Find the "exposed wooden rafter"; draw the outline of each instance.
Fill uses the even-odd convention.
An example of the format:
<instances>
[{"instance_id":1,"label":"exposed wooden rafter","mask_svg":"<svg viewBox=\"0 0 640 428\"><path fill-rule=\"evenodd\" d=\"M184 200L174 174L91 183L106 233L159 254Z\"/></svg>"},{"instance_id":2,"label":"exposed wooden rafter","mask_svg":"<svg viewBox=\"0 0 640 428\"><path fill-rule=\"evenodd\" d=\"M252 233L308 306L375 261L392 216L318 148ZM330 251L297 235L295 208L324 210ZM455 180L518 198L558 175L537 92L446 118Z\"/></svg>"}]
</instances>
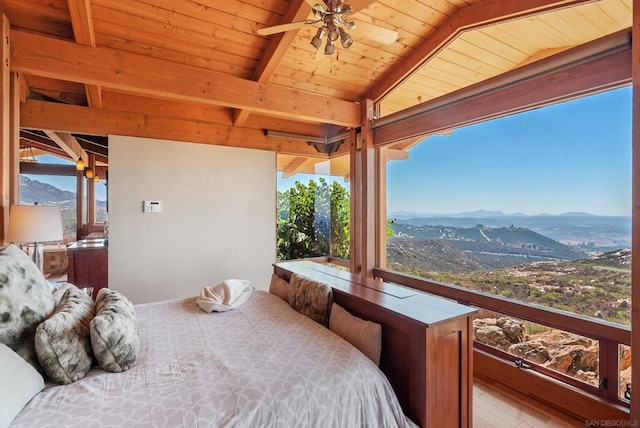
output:
<instances>
[{"instance_id":1,"label":"exposed wooden rafter","mask_svg":"<svg viewBox=\"0 0 640 428\"><path fill-rule=\"evenodd\" d=\"M11 67L13 71L30 73L56 79L62 79L83 83L95 84L152 96L244 109L270 116L281 117L317 123L329 123L349 127L359 125L359 104L322 95L309 93L270 84L263 84L197 67L101 47L92 48L20 31L11 30L12 46Z\"/></svg>"},{"instance_id":2,"label":"exposed wooden rafter","mask_svg":"<svg viewBox=\"0 0 640 428\"><path fill-rule=\"evenodd\" d=\"M281 153L320 158L329 158L326 154L319 153L312 147L303 142L284 139L268 139L261 130L218 125L193 121L107 110L38 101L28 100L21 110L21 127L31 129L52 129L69 132L99 135L115 134L171 140L268 150L272 150Z\"/></svg>"},{"instance_id":3,"label":"exposed wooden rafter","mask_svg":"<svg viewBox=\"0 0 640 428\"><path fill-rule=\"evenodd\" d=\"M96 46L95 36L91 14L91 9L90 0L67 0L72 24L75 41L83 45L94 47ZM85 84L85 88L87 100L89 106L98 108L102 107L101 87L97 85Z\"/></svg>"},{"instance_id":4,"label":"exposed wooden rafter","mask_svg":"<svg viewBox=\"0 0 640 428\"><path fill-rule=\"evenodd\" d=\"M596 1L597 0L521 0L515 1L493 0L485 0L459 9L444 23L437 28L433 33L406 58L399 64L391 69L363 98L377 101L381 99L406 78L416 71L423 64L451 42L463 32L502 22L563 8L575 6Z\"/></svg>"},{"instance_id":5,"label":"exposed wooden rafter","mask_svg":"<svg viewBox=\"0 0 640 428\"><path fill-rule=\"evenodd\" d=\"M23 73L18 73L18 76L20 88L20 101L21 103L25 103L28 97L29 91L29 86L27 81Z\"/></svg>"},{"instance_id":6,"label":"exposed wooden rafter","mask_svg":"<svg viewBox=\"0 0 640 428\"><path fill-rule=\"evenodd\" d=\"M88 165L89 157L88 153L84 150L80 144L70 133L60 132L56 132L49 130L44 130L45 134L52 140L75 161L82 159L86 166Z\"/></svg>"},{"instance_id":7,"label":"exposed wooden rafter","mask_svg":"<svg viewBox=\"0 0 640 428\"><path fill-rule=\"evenodd\" d=\"M297 31L288 31L273 35L260 62L256 68L252 79L261 83L265 83L269 81L297 34ZM311 13L311 9L307 0L293 0L282 19L282 23L286 23L304 20L308 18ZM249 110L237 110L234 114L234 126L243 126L250 114ZM364 9L376 1L374 0L353 0L349 2L355 12Z\"/></svg>"},{"instance_id":8,"label":"exposed wooden rafter","mask_svg":"<svg viewBox=\"0 0 640 428\"><path fill-rule=\"evenodd\" d=\"M307 159L303 157L297 157L286 167L282 174L282 178L287 178L291 176L296 174L301 166L307 161Z\"/></svg>"},{"instance_id":9,"label":"exposed wooden rafter","mask_svg":"<svg viewBox=\"0 0 640 428\"><path fill-rule=\"evenodd\" d=\"M266 83L271 77L296 35L298 31L288 31L271 36L271 39L260 62L256 68L252 79L260 83ZM305 0L292 0L291 4L287 9L282 21L283 23L297 21L306 19L311 14L311 9ZM243 109L234 111L234 126L243 126L250 114L250 110Z\"/></svg>"}]
</instances>

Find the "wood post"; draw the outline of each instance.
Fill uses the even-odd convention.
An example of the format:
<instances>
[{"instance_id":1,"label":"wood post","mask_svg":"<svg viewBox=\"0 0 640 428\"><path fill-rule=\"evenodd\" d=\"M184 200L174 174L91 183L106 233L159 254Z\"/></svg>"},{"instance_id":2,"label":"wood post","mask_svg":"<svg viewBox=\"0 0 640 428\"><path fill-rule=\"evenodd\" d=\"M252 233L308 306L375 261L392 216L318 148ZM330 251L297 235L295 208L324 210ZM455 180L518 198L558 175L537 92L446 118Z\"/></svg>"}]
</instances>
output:
<instances>
[{"instance_id":1,"label":"wood post","mask_svg":"<svg viewBox=\"0 0 640 428\"><path fill-rule=\"evenodd\" d=\"M640 423L640 43L636 43L640 40L640 0L634 0L632 8L633 12L632 37L634 41L632 45L632 151L632 286L631 293L632 297L631 334L632 356L632 390L630 412L631 423Z\"/></svg>"},{"instance_id":2,"label":"wood post","mask_svg":"<svg viewBox=\"0 0 640 428\"><path fill-rule=\"evenodd\" d=\"M96 214L95 191L95 183L93 178L86 180L87 198L86 197L87 205L87 222L89 226L95 225ZM94 176L97 175L96 168L96 160L94 154L89 154L89 168L94 174Z\"/></svg>"},{"instance_id":3,"label":"wood post","mask_svg":"<svg viewBox=\"0 0 640 428\"><path fill-rule=\"evenodd\" d=\"M82 231L84 223L84 205L85 201L84 194L84 178L83 171L77 171L76 178L76 239L80 240L82 236Z\"/></svg>"},{"instance_id":4,"label":"wood post","mask_svg":"<svg viewBox=\"0 0 640 428\"><path fill-rule=\"evenodd\" d=\"M7 242L6 239L8 228L8 221L10 204L11 162L10 152L11 142L11 122L10 101L11 97L10 78L10 66L9 62L10 54L10 40L9 38L10 26L8 18L4 14L0 16L1 48L1 63L2 71L0 74L0 92L2 96L0 103L0 131L1 135L0 144L0 246L4 246Z\"/></svg>"},{"instance_id":5,"label":"wood post","mask_svg":"<svg viewBox=\"0 0 640 428\"><path fill-rule=\"evenodd\" d=\"M10 115L9 160L9 195L10 205L16 205L20 203L19 181L20 176L20 108L21 101L20 77L18 73L13 72L10 76Z\"/></svg>"},{"instance_id":6,"label":"wood post","mask_svg":"<svg viewBox=\"0 0 640 428\"><path fill-rule=\"evenodd\" d=\"M373 132L370 125L374 109L373 100L363 100L362 105L360 133L352 139L351 152L351 203L351 272L372 278L375 265L376 247L376 234L375 217L376 209L375 150L373 146Z\"/></svg>"}]
</instances>

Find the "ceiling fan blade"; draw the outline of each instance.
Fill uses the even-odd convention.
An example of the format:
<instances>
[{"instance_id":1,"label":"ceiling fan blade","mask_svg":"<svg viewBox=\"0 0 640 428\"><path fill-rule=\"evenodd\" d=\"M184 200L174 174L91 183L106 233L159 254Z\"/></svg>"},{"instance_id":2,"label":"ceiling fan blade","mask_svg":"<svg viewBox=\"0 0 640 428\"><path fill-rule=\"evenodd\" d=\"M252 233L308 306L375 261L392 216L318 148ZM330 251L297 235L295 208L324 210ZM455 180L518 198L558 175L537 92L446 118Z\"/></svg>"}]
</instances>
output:
<instances>
[{"instance_id":1,"label":"ceiling fan blade","mask_svg":"<svg viewBox=\"0 0 640 428\"><path fill-rule=\"evenodd\" d=\"M307 25L312 25L316 23L316 21L310 20L300 21L268 27L258 29L257 33L264 36L293 30L297 30Z\"/></svg>"},{"instance_id":2,"label":"ceiling fan blade","mask_svg":"<svg viewBox=\"0 0 640 428\"><path fill-rule=\"evenodd\" d=\"M352 6L352 10L353 8L354 13L366 8L376 2L378 0L348 0L345 2ZM306 1L309 2L309 0Z\"/></svg>"},{"instance_id":3,"label":"ceiling fan blade","mask_svg":"<svg viewBox=\"0 0 640 428\"><path fill-rule=\"evenodd\" d=\"M321 48L317 49L316 52L315 57L315 61L320 61L324 56L324 50L322 46Z\"/></svg>"},{"instance_id":4,"label":"ceiling fan blade","mask_svg":"<svg viewBox=\"0 0 640 428\"><path fill-rule=\"evenodd\" d=\"M320 11L324 13L326 10L325 6L323 5L321 0L305 0L306 2L312 9Z\"/></svg>"},{"instance_id":5,"label":"ceiling fan blade","mask_svg":"<svg viewBox=\"0 0 640 428\"><path fill-rule=\"evenodd\" d=\"M397 31L388 29L380 26L362 21L357 21L353 33L356 34L360 37L365 37L383 44L392 44L398 39L398 35Z\"/></svg>"}]
</instances>

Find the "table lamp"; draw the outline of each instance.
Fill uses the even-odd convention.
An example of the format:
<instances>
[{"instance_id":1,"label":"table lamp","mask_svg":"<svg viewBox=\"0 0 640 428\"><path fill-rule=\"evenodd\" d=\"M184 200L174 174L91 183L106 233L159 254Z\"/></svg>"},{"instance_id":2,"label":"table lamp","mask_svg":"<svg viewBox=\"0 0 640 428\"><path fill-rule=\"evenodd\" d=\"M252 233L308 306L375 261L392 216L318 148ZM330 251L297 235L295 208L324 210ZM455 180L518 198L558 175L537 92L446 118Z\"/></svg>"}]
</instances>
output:
<instances>
[{"instance_id":1,"label":"table lamp","mask_svg":"<svg viewBox=\"0 0 640 428\"><path fill-rule=\"evenodd\" d=\"M29 205L14 205L10 207L9 223L7 241L15 243L27 243L30 257L42 272L43 270L43 242L59 241L63 239L62 225L59 207L55 206Z\"/></svg>"}]
</instances>

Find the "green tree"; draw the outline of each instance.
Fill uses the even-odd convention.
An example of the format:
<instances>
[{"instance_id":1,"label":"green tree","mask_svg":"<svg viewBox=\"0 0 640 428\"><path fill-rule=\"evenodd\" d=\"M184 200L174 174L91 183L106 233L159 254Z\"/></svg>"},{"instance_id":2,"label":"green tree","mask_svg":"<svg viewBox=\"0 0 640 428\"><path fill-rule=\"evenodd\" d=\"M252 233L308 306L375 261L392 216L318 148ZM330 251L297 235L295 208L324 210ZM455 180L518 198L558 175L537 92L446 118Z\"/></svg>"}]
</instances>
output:
<instances>
[{"instance_id":1,"label":"green tree","mask_svg":"<svg viewBox=\"0 0 640 428\"><path fill-rule=\"evenodd\" d=\"M335 181L331 185L323 178L319 178L317 182L311 179L307 185L298 182L289 190L277 193L277 258L281 260L330 255L336 257L349 258L349 238L350 204L348 190Z\"/></svg>"}]
</instances>

